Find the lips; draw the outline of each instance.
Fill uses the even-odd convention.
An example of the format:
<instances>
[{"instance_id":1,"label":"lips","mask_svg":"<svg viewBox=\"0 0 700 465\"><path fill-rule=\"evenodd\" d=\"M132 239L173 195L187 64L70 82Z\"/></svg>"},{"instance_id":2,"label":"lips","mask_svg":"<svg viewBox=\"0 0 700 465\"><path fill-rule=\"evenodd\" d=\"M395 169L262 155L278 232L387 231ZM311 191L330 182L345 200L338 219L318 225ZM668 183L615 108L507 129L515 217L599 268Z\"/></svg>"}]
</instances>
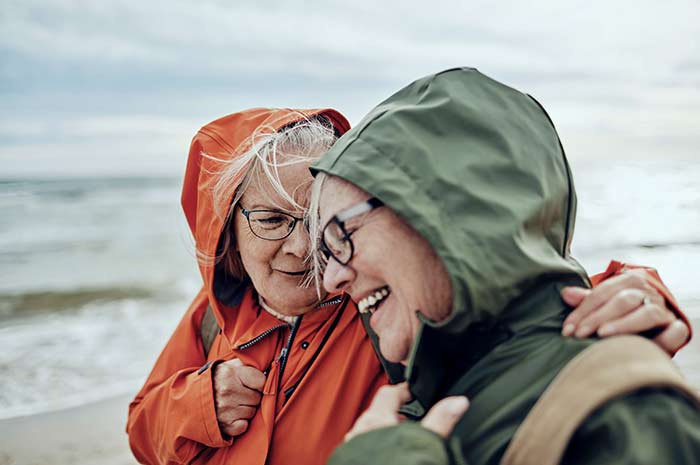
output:
<instances>
[{"instance_id":1,"label":"lips","mask_svg":"<svg viewBox=\"0 0 700 465\"><path fill-rule=\"evenodd\" d=\"M383 287L376 289L367 296L362 299L358 302L358 311L361 313L374 313L381 304L391 293L389 286L383 286Z\"/></svg>"},{"instance_id":2,"label":"lips","mask_svg":"<svg viewBox=\"0 0 700 465\"><path fill-rule=\"evenodd\" d=\"M278 270L274 270L290 276L301 276L307 273L307 270L295 271L297 272Z\"/></svg>"}]
</instances>

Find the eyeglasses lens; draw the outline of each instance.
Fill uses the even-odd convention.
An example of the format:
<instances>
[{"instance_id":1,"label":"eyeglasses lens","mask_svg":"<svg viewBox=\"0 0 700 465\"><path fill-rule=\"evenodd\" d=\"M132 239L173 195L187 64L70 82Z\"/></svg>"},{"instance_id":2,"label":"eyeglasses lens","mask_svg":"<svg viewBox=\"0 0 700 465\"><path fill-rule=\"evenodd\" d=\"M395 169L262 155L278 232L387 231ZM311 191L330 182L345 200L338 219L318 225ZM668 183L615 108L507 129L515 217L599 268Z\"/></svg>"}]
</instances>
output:
<instances>
[{"instance_id":1,"label":"eyeglasses lens","mask_svg":"<svg viewBox=\"0 0 700 465\"><path fill-rule=\"evenodd\" d=\"M339 225L334 222L330 222L324 230L324 241L329 251L336 259L342 263L346 263L349 259L351 254L351 245L349 239Z\"/></svg>"},{"instance_id":2,"label":"eyeglasses lens","mask_svg":"<svg viewBox=\"0 0 700 465\"><path fill-rule=\"evenodd\" d=\"M257 236L263 238L272 240L281 239L289 235L294 226L296 221L294 217L283 213L270 211L251 211L248 218L251 231Z\"/></svg>"}]
</instances>

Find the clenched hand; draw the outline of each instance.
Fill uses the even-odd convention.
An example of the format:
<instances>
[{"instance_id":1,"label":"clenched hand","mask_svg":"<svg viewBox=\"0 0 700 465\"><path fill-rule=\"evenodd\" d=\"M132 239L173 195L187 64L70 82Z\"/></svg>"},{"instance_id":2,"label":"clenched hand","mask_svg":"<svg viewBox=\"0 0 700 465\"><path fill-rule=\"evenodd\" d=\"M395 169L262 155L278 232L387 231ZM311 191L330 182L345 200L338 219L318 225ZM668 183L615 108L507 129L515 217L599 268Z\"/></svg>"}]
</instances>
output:
<instances>
[{"instance_id":1,"label":"clenched hand","mask_svg":"<svg viewBox=\"0 0 700 465\"><path fill-rule=\"evenodd\" d=\"M250 419L254 416L261 399L261 392L264 386L266 378L262 372L253 367L244 365L239 359L233 359L215 365L213 377L214 389L214 396L217 418L220 428L223 433L233 437L243 434L247 430Z\"/></svg>"}]
</instances>

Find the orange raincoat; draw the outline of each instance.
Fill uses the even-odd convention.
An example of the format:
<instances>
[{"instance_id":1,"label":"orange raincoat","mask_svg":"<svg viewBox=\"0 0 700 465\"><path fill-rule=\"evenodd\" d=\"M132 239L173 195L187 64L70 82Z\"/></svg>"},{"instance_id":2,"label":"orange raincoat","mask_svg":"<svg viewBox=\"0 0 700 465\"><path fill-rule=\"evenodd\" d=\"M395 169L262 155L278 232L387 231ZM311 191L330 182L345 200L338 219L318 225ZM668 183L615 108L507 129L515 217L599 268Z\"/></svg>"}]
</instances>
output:
<instances>
[{"instance_id":1,"label":"orange raincoat","mask_svg":"<svg viewBox=\"0 0 700 465\"><path fill-rule=\"evenodd\" d=\"M354 305L345 297L331 300L317 310L304 315L289 348L290 326L261 309L252 286L246 281L233 284L224 292L215 291L216 272L214 266L200 265L204 285L164 349L144 386L131 404L127 429L134 454L140 462L151 464L199 463L261 465L266 464L323 464L386 379ZM328 118L340 134L350 127L343 115L333 110L278 110L254 109L224 117L203 127L193 139L183 189L182 204L198 248L208 256L214 256L224 223L215 213L211 190L221 166L203 153L215 158L228 160L247 151L250 135L258 128L274 131L306 117L321 114ZM211 366L234 357L268 374L259 408L243 435L233 438L223 437L216 418ZM199 329L205 310L210 303L221 331L215 340L206 359L204 355ZM280 381L280 354L287 346L288 358ZM228 211L229 198L219 211Z\"/></svg>"},{"instance_id":2,"label":"orange raincoat","mask_svg":"<svg viewBox=\"0 0 700 465\"><path fill-rule=\"evenodd\" d=\"M139 462L147 464L176 464L193 463L263 465L297 464L322 465L387 378L373 349L354 304L346 297L332 299L304 316L289 346L290 327L261 309L254 290L248 281L214 285L222 279L211 265L200 264L204 285L175 330L144 385L130 405L127 430L132 451ZM211 190L220 166L205 154L225 161L240 155L249 147L249 135L261 128L274 131L307 117L320 114L328 118L340 135L350 129L347 120L335 110L253 109L224 117L203 127L192 140L182 196L182 204L199 251L214 257L224 223L215 213ZM268 374L259 408L243 435L231 439L222 435L216 416L212 375L215 364L235 358ZM212 307L221 332L215 339L209 354L205 356L200 334L200 325L208 304ZM652 283L683 318L672 297L653 270L648 270L653 279ZM607 271L593 279L597 283L623 271L624 265L613 261ZM285 347L289 354L280 380L280 354ZM218 210L227 211L230 200Z\"/></svg>"}]
</instances>

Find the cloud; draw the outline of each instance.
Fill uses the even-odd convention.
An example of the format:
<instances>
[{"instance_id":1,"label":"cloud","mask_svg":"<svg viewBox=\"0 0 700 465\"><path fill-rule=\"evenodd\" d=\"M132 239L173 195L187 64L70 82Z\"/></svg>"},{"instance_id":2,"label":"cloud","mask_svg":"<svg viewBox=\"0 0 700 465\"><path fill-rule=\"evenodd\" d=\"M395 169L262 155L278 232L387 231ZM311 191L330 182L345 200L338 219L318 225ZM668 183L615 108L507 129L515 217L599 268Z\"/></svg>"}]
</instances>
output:
<instances>
[{"instance_id":1,"label":"cloud","mask_svg":"<svg viewBox=\"0 0 700 465\"><path fill-rule=\"evenodd\" d=\"M168 146L173 138L183 138L211 119L250 106L336 106L356 121L378 102L417 77L457 65L476 66L485 73L536 96L549 109L562 133L590 152L599 153L617 137L623 147L638 147L655 156L658 145L686 153L700 140L691 123L700 119L700 75L698 71L700 6L695 0L586 2L434 1L429 6L416 0L378 2L312 1L261 1L253 3L210 1L141 2L134 0L77 1L61 0L8 0L0 14L0 96L5 104L0 111L0 162L4 162L23 145L32 153L39 143L42 150L56 150L68 157L70 144L98 140L122 140L119 151L138 152L137 142L163 140L152 148ZM121 157L107 146L104 157Z\"/></svg>"}]
</instances>

